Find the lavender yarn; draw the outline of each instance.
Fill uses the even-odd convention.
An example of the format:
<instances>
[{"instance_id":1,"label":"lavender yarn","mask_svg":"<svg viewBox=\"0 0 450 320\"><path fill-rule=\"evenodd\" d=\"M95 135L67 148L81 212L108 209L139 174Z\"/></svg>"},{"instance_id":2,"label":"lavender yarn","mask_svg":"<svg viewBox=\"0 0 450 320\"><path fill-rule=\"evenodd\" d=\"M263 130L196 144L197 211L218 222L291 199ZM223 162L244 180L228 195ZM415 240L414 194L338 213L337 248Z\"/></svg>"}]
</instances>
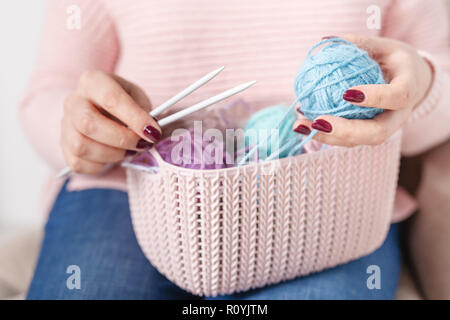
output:
<instances>
[{"instance_id":1,"label":"lavender yarn","mask_svg":"<svg viewBox=\"0 0 450 320\"><path fill-rule=\"evenodd\" d=\"M325 114L342 117L349 119L367 119L372 118L383 111L383 109L357 106L345 101L342 97L344 92L351 87L359 85L372 84L385 84L382 72L378 63L369 57L368 53L349 42L340 38L332 38L320 42L311 48L295 79L294 89L300 103L301 110L308 119L313 120L317 117ZM313 55L312 53L315 49L324 44L328 44Z\"/></svg>"},{"instance_id":2,"label":"lavender yarn","mask_svg":"<svg viewBox=\"0 0 450 320\"><path fill-rule=\"evenodd\" d=\"M179 140L172 141L171 136L159 142L155 147L163 160L174 165L179 166L184 168L205 170L226 168L232 166L227 163L231 163L229 156L226 152L224 143L221 141L206 141L203 137L197 138L194 134L194 130L191 128L187 134L179 136ZM179 148L184 139L189 139L188 143L190 144L190 152L183 154L183 149ZM212 144L216 145L212 152L204 150L209 146L210 148ZM220 150L221 154L215 154L215 150ZM180 151L179 153L173 150L177 147Z\"/></svg>"}]
</instances>

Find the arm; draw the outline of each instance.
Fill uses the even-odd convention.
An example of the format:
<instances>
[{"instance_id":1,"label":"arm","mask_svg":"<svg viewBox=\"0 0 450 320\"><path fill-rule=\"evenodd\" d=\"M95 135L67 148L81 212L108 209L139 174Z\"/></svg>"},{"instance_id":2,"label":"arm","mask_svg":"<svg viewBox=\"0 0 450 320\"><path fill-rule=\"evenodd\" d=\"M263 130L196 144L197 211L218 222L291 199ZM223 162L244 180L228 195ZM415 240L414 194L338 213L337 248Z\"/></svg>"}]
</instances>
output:
<instances>
[{"instance_id":1,"label":"arm","mask_svg":"<svg viewBox=\"0 0 450 320\"><path fill-rule=\"evenodd\" d=\"M450 44L449 25L446 5L442 0L426 1L415 0L405 1L394 0L390 7L386 9L382 32L383 36L396 39L407 43L419 51L431 66L433 71L433 81L427 95L415 109L403 127L403 143L402 150L405 155L411 155L423 152L447 140L450 136L450 91L445 88L450 88Z\"/></svg>"},{"instance_id":2,"label":"arm","mask_svg":"<svg viewBox=\"0 0 450 320\"><path fill-rule=\"evenodd\" d=\"M450 135L450 63L449 26L446 5L441 1L397 1L391 9L389 19L393 21L391 26L387 24L386 32L391 36L407 42L421 50L427 50L422 54L428 60L434 70L433 84L424 100L415 110L404 127L403 153L407 155L422 152L445 141ZM450 257L448 246L450 239L450 166L450 142L446 142L425 155L422 164L421 182L417 193L420 210L410 221L408 231L408 242L411 259L424 296L429 299L450 299L450 277L448 273L450 262ZM401 19L402 14L412 17L409 24ZM422 17L420 12L429 12ZM396 29L395 20L400 21Z\"/></svg>"},{"instance_id":3,"label":"arm","mask_svg":"<svg viewBox=\"0 0 450 320\"><path fill-rule=\"evenodd\" d=\"M78 79L84 71L98 69L109 72L114 69L119 50L118 43L112 19L108 14L101 1L85 0L50 0L48 3L43 36L35 70L32 74L30 82L23 101L20 107L20 117L26 135L38 154L54 169L61 169L65 164L62 152L59 146L61 121L63 113L63 104L65 99L77 86ZM81 28L71 30L66 26L69 18L76 18L77 11L70 13L66 10L73 5L78 6L81 20Z\"/></svg>"}]
</instances>

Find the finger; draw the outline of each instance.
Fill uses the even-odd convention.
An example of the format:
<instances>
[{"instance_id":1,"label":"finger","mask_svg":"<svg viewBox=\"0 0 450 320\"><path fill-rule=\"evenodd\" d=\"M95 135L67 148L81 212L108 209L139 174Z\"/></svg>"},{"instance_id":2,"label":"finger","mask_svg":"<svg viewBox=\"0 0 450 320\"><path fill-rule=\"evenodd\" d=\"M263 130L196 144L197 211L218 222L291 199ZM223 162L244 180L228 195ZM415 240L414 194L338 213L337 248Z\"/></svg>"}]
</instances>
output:
<instances>
[{"instance_id":1,"label":"finger","mask_svg":"<svg viewBox=\"0 0 450 320\"><path fill-rule=\"evenodd\" d=\"M132 97L123 89L119 83L106 73L98 71L85 72L80 80L81 92L88 99L122 121L133 131L144 139L150 142L155 142L161 139L161 129L154 119L134 101Z\"/></svg>"},{"instance_id":2,"label":"finger","mask_svg":"<svg viewBox=\"0 0 450 320\"><path fill-rule=\"evenodd\" d=\"M343 95L343 99L355 105L393 110L397 110L405 108L405 106L411 105L411 92L415 91L414 84L409 80L411 78L408 72L395 76L389 84L376 84L362 85L349 88Z\"/></svg>"},{"instance_id":3,"label":"finger","mask_svg":"<svg viewBox=\"0 0 450 320\"><path fill-rule=\"evenodd\" d=\"M297 120L296 120L294 124L293 125L293 131L297 132L297 133L305 135L309 135L310 134L312 130L311 127L312 121L309 120L305 118L301 118Z\"/></svg>"},{"instance_id":4,"label":"finger","mask_svg":"<svg viewBox=\"0 0 450 320\"><path fill-rule=\"evenodd\" d=\"M344 93L343 98L353 104L368 107L375 107L393 110L398 110L411 105L411 95L415 90L415 86L414 77L411 73L411 63L405 54L398 50L399 46L398 41L377 37L369 37L352 35L348 35L343 38L354 43L363 49L385 55L386 56L379 60L383 61L384 71L390 80L389 84L376 84L357 86L350 88Z\"/></svg>"},{"instance_id":5,"label":"finger","mask_svg":"<svg viewBox=\"0 0 450 320\"><path fill-rule=\"evenodd\" d=\"M99 163L87 160L82 159L72 154L68 148L67 149L63 143L62 148L65 160L67 164L73 172L77 173L88 174L93 174L100 173L104 169L105 165L104 163Z\"/></svg>"},{"instance_id":6,"label":"finger","mask_svg":"<svg viewBox=\"0 0 450 320\"><path fill-rule=\"evenodd\" d=\"M100 163L115 163L125 158L126 150L115 148L97 142L81 134L69 123L67 129L63 131L61 139L66 148L70 151L72 155L76 156L83 159Z\"/></svg>"},{"instance_id":7,"label":"finger","mask_svg":"<svg viewBox=\"0 0 450 320\"><path fill-rule=\"evenodd\" d=\"M370 120L348 119L326 115L318 117L310 127L319 131L314 137L314 139L326 144L343 146L348 147L352 147L358 145L378 145L382 143L398 129L408 116L408 109L397 111L386 111Z\"/></svg>"},{"instance_id":8,"label":"finger","mask_svg":"<svg viewBox=\"0 0 450 320\"><path fill-rule=\"evenodd\" d=\"M148 97L142 89L134 84L121 77L116 75L112 75L112 76L125 90L136 102L140 107L144 109L147 113L151 111L152 107L151 101L150 101Z\"/></svg>"},{"instance_id":9,"label":"finger","mask_svg":"<svg viewBox=\"0 0 450 320\"><path fill-rule=\"evenodd\" d=\"M374 58L388 54L394 50L396 41L387 38L383 38L374 36L364 36L352 34L347 34L343 36L342 35L342 39L346 40L354 44L360 48L368 52L370 56Z\"/></svg>"},{"instance_id":10,"label":"finger","mask_svg":"<svg viewBox=\"0 0 450 320\"><path fill-rule=\"evenodd\" d=\"M152 147L151 143L144 140L129 129L106 117L93 105L85 99L77 95L70 95L65 102L65 113L70 121L74 128L82 134L102 144L116 148L130 150L147 149Z\"/></svg>"}]
</instances>

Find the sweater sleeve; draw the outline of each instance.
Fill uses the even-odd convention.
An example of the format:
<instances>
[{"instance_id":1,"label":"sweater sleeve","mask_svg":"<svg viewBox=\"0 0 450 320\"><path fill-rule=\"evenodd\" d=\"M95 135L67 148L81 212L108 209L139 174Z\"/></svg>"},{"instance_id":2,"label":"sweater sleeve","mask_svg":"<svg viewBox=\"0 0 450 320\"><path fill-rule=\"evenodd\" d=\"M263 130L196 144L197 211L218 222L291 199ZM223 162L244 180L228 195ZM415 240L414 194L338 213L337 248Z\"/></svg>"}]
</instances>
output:
<instances>
[{"instance_id":1,"label":"sweater sleeve","mask_svg":"<svg viewBox=\"0 0 450 320\"><path fill-rule=\"evenodd\" d=\"M384 13L385 17L383 23L382 36L398 39L411 45L431 64L433 71L433 82L426 96L416 108L403 128L403 140L402 151L404 155L411 155L418 154L441 143L450 137L450 45L448 11L445 3L440 0L425 1L421 0L394 0Z\"/></svg>"},{"instance_id":2,"label":"sweater sleeve","mask_svg":"<svg viewBox=\"0 0 450 320\"><path fill-rule=\"evenodd\" d=\"M65 97L76 88L79 77L86 70L98 69L110 72L114 70L119 48L113 21L103 4L100 0L49 0L47 4L45 23L36 65L31 77L25 96L20 106L19 114L26 136L40 156L55 170L64 167L64 159L59 146L60 124L63 112L63 105Z\"/></svg>"}]
</instances>

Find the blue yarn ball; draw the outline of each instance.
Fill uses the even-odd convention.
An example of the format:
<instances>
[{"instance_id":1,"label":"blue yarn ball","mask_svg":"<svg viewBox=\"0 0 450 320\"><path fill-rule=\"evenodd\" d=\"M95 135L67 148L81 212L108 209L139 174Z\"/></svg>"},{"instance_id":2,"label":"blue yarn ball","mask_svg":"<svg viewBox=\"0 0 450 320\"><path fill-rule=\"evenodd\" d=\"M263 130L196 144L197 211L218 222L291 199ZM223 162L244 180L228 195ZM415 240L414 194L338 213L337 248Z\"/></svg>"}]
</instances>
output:
<instances>
[{"instance_id":1,"label":"blue yarn ball","mask_svg":"<svg viewBox=\"0 0 450 320\"><path fill-rule=\"evenodd\" d=\"M280 148L292 138L298 137L298 134L293 131L292 127L297 118L296 111L283 105L278 105L276 106L268 107L261 110L252 115L245 127L245 132L247 137L252 137L251 131L256 134L256 141L252 140L249 142L252 144L259 144L258 149L258 155L259 159L264 159L271 155L274 152L278 152L278 150L272 150L272 143L276 146L276 142L272 139L278 139L278 147ZM277 131L279 135L274 135L269 138L272 132L272 128L276 130L281 121L284 121ZM267 136L265 140L261 141L260 130L264 130ZM279 154L280 159L281 158L287 157L290 150L287 150Z\"/></svg>"},{"instance_id":2,"label":"blue yarn ball","mask_svg":"<svg viewBox=\"0 0 450 320\"><path fill-rule=\"evenodd\" d=\"M305 116L311 120L321 115L330 115L342 117L349 119L367 119L372 118L383 111L383 109L357 106L345 101L342 97L344 92L353 86L369 84L385 84L382 72L378 63L369 57L368 53L349 42L339 38L332 38L320 42L311 48L295 79L294 89L300 103L300 107ZM323 44L327 44L316 53L312 55L312 51Z\"/></svg>"}]
</instances>

